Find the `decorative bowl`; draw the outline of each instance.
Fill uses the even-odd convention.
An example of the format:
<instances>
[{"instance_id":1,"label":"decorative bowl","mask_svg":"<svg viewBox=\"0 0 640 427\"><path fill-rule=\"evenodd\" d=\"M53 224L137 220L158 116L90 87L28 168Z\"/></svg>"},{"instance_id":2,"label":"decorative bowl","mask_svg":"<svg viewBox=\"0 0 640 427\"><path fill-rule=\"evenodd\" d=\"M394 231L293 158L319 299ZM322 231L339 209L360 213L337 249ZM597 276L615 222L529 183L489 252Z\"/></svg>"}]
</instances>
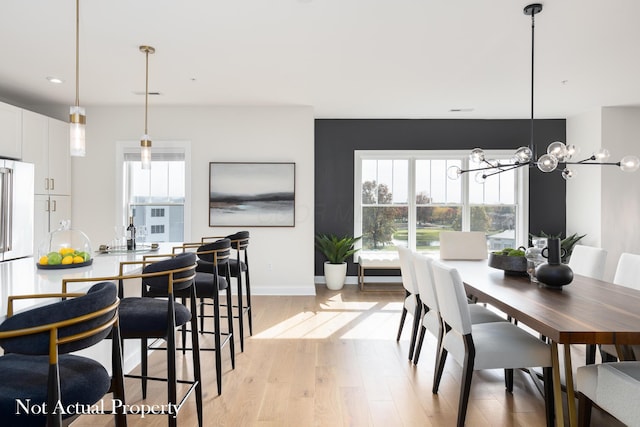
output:
<instances>
[{"instance_id":1,"label":"decorative bowl","mask_svg":"<svg viewBox=\"0 0 640 427\"><path fill-rule=\"evenodd\" d=\"M504 271L506 275L520 275L524 276L527 275L527 259L523 256L514 256L502 255L491 253L489 255L488 265L493 268L499 269Z\"/></svg>"}]
</instances>

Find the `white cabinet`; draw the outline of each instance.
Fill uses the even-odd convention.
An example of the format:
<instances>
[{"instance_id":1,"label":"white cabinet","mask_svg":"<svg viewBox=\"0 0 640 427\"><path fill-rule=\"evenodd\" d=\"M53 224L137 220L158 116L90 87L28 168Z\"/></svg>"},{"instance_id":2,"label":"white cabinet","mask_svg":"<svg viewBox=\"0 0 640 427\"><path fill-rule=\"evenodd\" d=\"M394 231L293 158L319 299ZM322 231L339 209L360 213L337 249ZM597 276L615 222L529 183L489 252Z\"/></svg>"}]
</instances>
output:
<instances>
[{"instance_id":1,"label":"white cabinet","mask_svg":"<svg viewBox=\"0 0 640 427\"><path fill-rule=\"evenodd\" d=\"M0 103L0 157L19 159L22 157L22 114L23 110L17 107L4 103Z\"/></svg>"},{"instance_id":2,"label":"white cabinet","mask_svg":"<svg viewBox=\"0 0 640 427\"><path fill-rule=\"evenodd\" d=\"M24 110L22 122L22 160L34 163L35 167L35 194L71 195L71 162L69 152L68 123L36 113Z\"/></svg>"},{"instance_id":3,"label":"white cabinet","mask_svg":"<svg viewBox=\"0 0 640 427\"><path fill-rule=\"evenodd\" d=\"M50 118L40 114L23 110L22 131L22 161L34 163L35 169L35 185L34 248L37 253L41 244L49 232L58 229L61 220L71 220L71 185L70 158L68 144L68 124L62 121Z\"/></svg>"},{"instance_id":4,"label":"white cabinet","mask_svg":"<svg viewBox=\"0 0 640 427\"><path fill-rule=\"evenodd\" d=\"M71 219L71 196L45 195L35 194L34 235L34 253L38 254L41 245L44 241L50 231L53 231L60 227L60 222Z\"/></svg>"}]
</instances>

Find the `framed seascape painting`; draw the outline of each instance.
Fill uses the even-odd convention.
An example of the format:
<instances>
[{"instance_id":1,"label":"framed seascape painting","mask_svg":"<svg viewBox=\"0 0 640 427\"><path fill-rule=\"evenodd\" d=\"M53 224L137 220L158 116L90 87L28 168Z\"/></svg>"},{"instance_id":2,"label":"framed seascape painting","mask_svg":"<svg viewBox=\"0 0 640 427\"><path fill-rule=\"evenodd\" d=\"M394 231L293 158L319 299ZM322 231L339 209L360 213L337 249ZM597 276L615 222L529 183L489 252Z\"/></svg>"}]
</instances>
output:
<instances>
[{"instance_id":1,"label":"framed seascape painting","mask_svg":"<svg viewBox=\"0 0 640 427\"><path fill-rule=\"evenodd\" d=\"M209 174L209 226L254 226L277 227L295 227L295 163L249 163L227 162L211 162Z\"/></svg>"}]
</instances>

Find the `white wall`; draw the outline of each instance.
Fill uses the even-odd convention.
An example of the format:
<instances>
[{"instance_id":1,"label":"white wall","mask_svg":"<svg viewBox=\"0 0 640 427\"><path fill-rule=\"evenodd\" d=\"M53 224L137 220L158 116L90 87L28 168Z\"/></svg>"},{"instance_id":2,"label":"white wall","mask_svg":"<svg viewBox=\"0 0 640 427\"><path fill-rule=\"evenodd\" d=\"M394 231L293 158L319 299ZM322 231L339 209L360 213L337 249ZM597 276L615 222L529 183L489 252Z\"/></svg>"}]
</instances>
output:
<instances>
[{"instance_id":1,"label":"white wall","mask_svg":"<svg viewBox=\"0 0 640 427\"><path fill-rule=\"evenodd\" d=\"M199 241L201 236L226 235L243 228L251 232L251 240L249 250L251 273L251 287L254 294L310 295L314 294L314 125L313 108L307 107L149 107L149 132L153 141L174 140L191 141L191 190L192 200L191 219L191 232L190 241ZM111 241L116 220L114 206L116 202L115 141L138 140L143 132L144 107L87 107L87 157L72 159L73 194L72 205L73 227L85 231L95 248ZM208 223L208 188L209 166L210 161L271 162L296 162L296 198L295 227L257 227L209 228Z\"/></svg>"},{"instance_id":2,"label":"white wall","mask_svg":"<svg viewBox=\"0 0 640 427\"><path fill-rule=\"evenodd\" d=\"M604 280L612 280L619 257L622 252L640 253L640 170L633 173L625 173L617 167L578 166L579 175L567 185L567 233L577 232L589 234L582 243L605 248L608 252ZM582 159L599 147L607 148L611 153L610 162L619 162L624 155L635 155L640 157L640 146L637 142L640 135L640 108L618 107L605 107L598 111L586 113L567 119L567 141L582 147Z\"/></svg>"},{"instance_id":3,"label":"white wall","mask_svg":"<svg viewBox=\"0 0 640 427\"><path fill-rule=\"evenodd\" d=\"M567 182L566 201L566 230L567 236L576 233L580 235L587 234L579 243L590 246L602 247L601 226L601 168L594 166L574 166L576 175L572 180ZM601 120L601 109L593 111L587 112L567 119L566 126L567 144L574 144L580 149L580 153L574 159L581 160L588 157L601 146Z\"/></svg>"}]
</instances>

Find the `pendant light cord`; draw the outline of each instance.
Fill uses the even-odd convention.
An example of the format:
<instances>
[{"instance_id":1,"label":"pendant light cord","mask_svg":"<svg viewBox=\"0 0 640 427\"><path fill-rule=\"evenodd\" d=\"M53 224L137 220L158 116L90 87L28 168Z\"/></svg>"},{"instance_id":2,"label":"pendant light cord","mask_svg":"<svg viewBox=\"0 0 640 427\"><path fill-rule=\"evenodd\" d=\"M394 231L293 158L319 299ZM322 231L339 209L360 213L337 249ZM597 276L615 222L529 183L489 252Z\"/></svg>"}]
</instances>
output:
<instances>
[{"instance_id":1,"label":"pendant light cord","mask_svg":"<svg viewBox=\"0 0 640 427\"><path fill-rule=\"evenodd\" d=\"M76 0L76 71L76 89L75 106L78 107L79 105L79 0Z\"/></svg>"},{"instance_id":2,"label":"pendant light cord","mask_svg":"<svg viewBox=\"0 0 640 427\"><path fill-rule=\"evenodd\" d=\"M147 49L146 52L146 74L145 95L145 127L144 132L146 136L148 133L147 121L148 111L148 92L149 94L148 85L148 80L149 58L149 49Z\"/></svg>"},{"instance_id":3,"label":"pendant light cord","mask_svg":"<svg viewBox=\"0 0 640 427\"><path fill-rule=\"evenodd\" d=\"M535 13L532 13L531 16L531 101L530 124L530 149L532 153L532 157L535 161L537 159L535 147L534 142L534 57L535 35Z\"/></svg>"}]
</instances>

